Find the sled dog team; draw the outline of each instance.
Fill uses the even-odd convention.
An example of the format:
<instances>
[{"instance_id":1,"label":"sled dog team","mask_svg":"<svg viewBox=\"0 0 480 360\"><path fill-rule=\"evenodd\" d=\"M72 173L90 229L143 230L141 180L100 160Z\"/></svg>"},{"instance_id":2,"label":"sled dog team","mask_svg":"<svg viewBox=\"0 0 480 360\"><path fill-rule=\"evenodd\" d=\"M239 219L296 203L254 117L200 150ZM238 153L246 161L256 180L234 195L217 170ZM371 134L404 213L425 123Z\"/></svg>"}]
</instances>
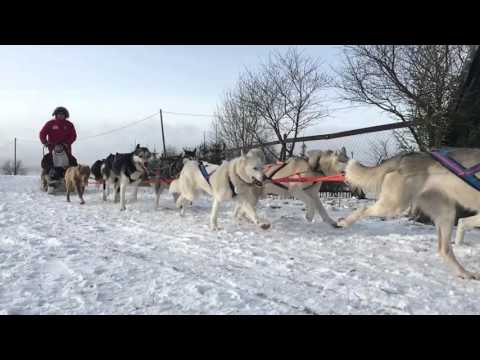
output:
<instances>
[{"instance_id":1,"label":"sled dog team","mask_svg":"<svg viewBox=\"0 0 480 360\"><path fill-rule=\"evenodd\" d=\"M316 212L327 223L333 227L346 227L369 216L392 217L400 216L410 209L419 209L431 218L436 227L439 253L460 278L480 279L480 274L467 271L456 258L451 243L451 235L456 221L456 209L458 205L473 211L480 211L480 191L474 188L443 166L428 153L418 152L398 155L373 167L367 167L348 157L343 149L339 151L310 150L305 158L292 158L282 164L267 166L262 150L254 149L220 165L204 163L191 156L184 156L182 168L178 177L169 185L162 183L155 183L156 205L162 191L168 187L182 215L199 195L207 194L213 198L210 216L210 229L219 230L218 215L221 204L227 201L235 201L233 216L237 219L244 218L267 230L271 224L257 215L256 208L259 199L269 194L289 195L304 202L306 210L305 219L312 222ZM103 181L103 200L107 200L112 185L114 194L114 202L120 202L120 210L126 210L126 186L133 186L133 201L137 199L138 185L149 176L158 179L159 174L150 174L147 165L153 155L148 149L138 145L132 153L111 155L93 164L91 171L97 181ZM350 187L378 194L377 199L373 205L357 209L346 217L336 221L330 217L320 201L319 192L322 182L299 182L277 183L275 179L293 176L307 177L336 175L343 172ZM76 190L83 204L83 193L91 170L86 166L79 165L68 169L65 175L68 202L70 193ZM451 158L466 167L472 167L480 163L480 149L457 148L450 151ZM462 244L465 230L480 226L480 214L458 220L456 244Z\"/></svg>"}]
</instances>

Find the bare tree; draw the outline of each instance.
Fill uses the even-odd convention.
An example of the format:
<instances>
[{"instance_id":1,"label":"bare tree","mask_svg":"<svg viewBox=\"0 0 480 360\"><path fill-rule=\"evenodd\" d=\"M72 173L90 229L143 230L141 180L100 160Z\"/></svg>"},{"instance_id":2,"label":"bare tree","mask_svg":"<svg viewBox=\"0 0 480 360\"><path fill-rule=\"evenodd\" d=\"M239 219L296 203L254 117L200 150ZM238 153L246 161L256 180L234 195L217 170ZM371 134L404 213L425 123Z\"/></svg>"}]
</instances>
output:
<instances>
[{"instance_id":1,"label":"bare tree","mask_svg":"<svg viewBox=\"0 0 480 360\"><path fill-rule=\"evenodd\" d=\"M460 45L358 45L344 47L344 63L338 74L340 79L336 85L343 91L343 99L356 103L361 103L373 105L389 113L402 122L414 120L419 124L409 128L409 134L420 150L426 150L432 147L441 146L447 131L449 119L448 115L450 102L456 92L461 80L463 67L468 55L468 46ZM407 144L411 140L405 137L405 133L397 132L397 137L402 138Z\"/></svg>"},{"instance_id":2,"label":"bare tree","mask_svg":"<svg viewBox=\"0 0 480 360\"><path fill-rule=\"evenodd\" d=\"M398 148L393 149L390 143L390 139L381 139L370 141L370 151L372 158L376 165L380 164L384 161L392 157L398 153Z\"/></svg>"},{"instance_id":3,"label":"bare tree","mask_svg":"<svg viewBox=\"0 0 480 360\"><path fill-rule=\"evenodd\" d=\"M278 52L271 54L268 61L262 65L258 71L254 72L248 69L240 76L240 84L239 101L247 106L266 126L287 151L289 156L293 155L296 143L292 142L288 147L284 140L288 137L297 138L301 132L325 115L321 108L320 92L328 86L327 76L320 71L320 65L318 61L305 55L294 48L290 48L284 55Z\"/></svg>"},{"instance_id":4,"label":"bare tree","mask_svg":"<svg viewBox=\"0 0 480 360\"><path fill-rule=\"evenodd\" d=\"M320 96L320 92L328 86L329 80L325 73L320 72L320 63L316 60L308 56L294 48L290 48L284 55L276 51L269 63L264 69L278 89L287 106L286 117L289 119L292 136L295 140L301 132L321 118L327 115L321 107L322 103ZM289 156L293 156L296 142L292 142L288 149Z\"/></svg>"},{"instance_id":5,"label":"bare tree","mask_svg":"<svg viewBox=\"0 0 480 360\"><path fill-rule=\"evenodd\" d=\"M14 175L15 173L15 169L13 161L8 160L6 161L5 161L2 167L2 173L5 175ZM23 164L21 160L17 160L16 174L19 175L26 175L27 171Z\"/></svg>"},{"instance_id":6,"label":"bare tree","mask_svg":"<svg viewBox=\"0 0 480 360\"><path fill-rule=\"evenodd\" d=\"M270 136L271 131L262 120L255 108L241 100L245 90L239 83L236 89L225 94L223 101L217 110L215 119L212 124L212 128L210 132L210 141L216 144L222 143L228 148L239 148L246 152L254 145L265 143ZM277 157L277 155L271 147L262 147L267 158ZM229 154L234 156L237 154Z\"/></svg>"},{"instance_id":7,"label":"bare tree","mask_svg":"<svg viewBox=\"0 0 480 360\"><path fill-rule=\"evenodd\" d=\"M211 139L216 138L214 142L224 141L229 148L241 148L245 151L253 145L258 143L260 138L263 142L267 137L267 129L261 121L257 113L244 102L241 101L241 94L242 89L239 86L238 88L225 94L222 104L218 107L215 119L212 125Z\"/></svg>"}]
</instances>

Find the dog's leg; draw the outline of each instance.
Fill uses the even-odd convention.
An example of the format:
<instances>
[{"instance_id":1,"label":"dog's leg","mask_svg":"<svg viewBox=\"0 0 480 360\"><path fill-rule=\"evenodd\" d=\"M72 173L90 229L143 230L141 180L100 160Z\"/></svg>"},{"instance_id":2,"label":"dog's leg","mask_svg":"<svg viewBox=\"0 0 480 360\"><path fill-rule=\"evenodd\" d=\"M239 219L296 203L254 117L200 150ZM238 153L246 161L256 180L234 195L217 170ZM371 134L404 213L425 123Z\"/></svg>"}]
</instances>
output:
<instances>
[{"instance_id":1,"label":"dog's leg","mask_svg":"<svg viewBox=\"0 0 480 360\"><path fill-rule=\"evenodd\" d=\"M233 215L235 219L240 220L241 216L242 218L243 213L240 213L242 207L240 203L236 203L234 208Z\"/></svg>"},{"instance_id":2,"label":"dog's leg","mask_svg":"<svg viewBox=\"0 0 480 360\"><path fill-rule=\"evenodd\" d=\"M120 201L120 179L117 179L114 183L113 189L114 193L114 202L117 203Z\"/></svg>"},{"instance_id":3,"label":"dog's leg","mask_svg":"<svg viewBox=\"0 0 480 360\"><path fill-rule=\"evenodd\" d=\"M474 228L476 227L480 227L480 214L478 214L473 216L459 219L458 222L456 234L455 242L457 245L461 245L463 243L465 230L469 230Z\"/></svg>"},{"instance_id":4,"label":"dog's leg","mask_svg":"<svg viewBox=\"0 0 480 360\"><path fill-rule=\"evenodd\" d=\"M66 189L67 187L66 191L67 190L66 196L67 202L70 202L70 188L67 184Z\"/></svg>"},{"instance_id":5,"label":"dog's leg","mask_svg":"<svg viewBox=\"0 0 480 360\"><path fill-rule=\"evenodd\" d=\"M243 219L250 220L246 215L245 211L242 204L237 202L235 206L233 214L234 218L235 219L240 222Z\"/></svg>"},{"instance_id":6,"label":"dog's leg","mask_svg":"<svg viewBox=\"0 0 480 360\"><path fill-rule=\"evenodd\" d=\"M303 201L306 207L306 212L305 217L307 221L312 222L314 217L315 208L315 204L311 196L302 189L296 185L294 185L290 187L290 191L293 196L297 199Z\"/></svg>"},{"instance_id":7,"label":"dog's leg","mask_svg":"<svg viewBox=\"0 0 480 360\"><path fill-rule=\"evenodd\" d=\"M106 179L103 179L103 185L102 183L103 188L103 192L102 195L103 201L107 201L108 194L107 181Z\"/></svg>"},{"instance_id":8,"label":"dog's leg","mask_svg":"<svg viewBox=\"0 0 480 360\"><path fill-rule=\"evenodd\" d=\"M387 202L379 199L375 204L369 207L363 207L354 211L349 215L345 218L340 219L337 223L339 227L345 227L349 226L358 221L371 216L374 217L384 217L388 218L397 216L401 214L403 210L396 208Z\"/></svg>"},{"instance_id":9,"label":"dog's leg","mask_svg":"<svg viewBox=\"0 0 480 360\"><path fill-rule=\"evenodd\" d=\"M360 220L370 216L383 217L393 217L401 215L410 205L410 201L411 197L409 189L405 185L405 180L401 175L396 172L391 173L386 175L382 187L378 200L370 207L362 207L354 211L345 218L340 219L337 223L340 227L347 227Z\"/></svg>"},{"instance_id":10,"label":"dog's leg","mask_svg":"<svg viewBox=\"0 0 480 360\"><path fill-rule=\"evenodd\" d=\"M159 208L159 204L160 196L163 191L165 187L164 185L160 184L155 184L155 208ZM178 198L178 194L173 194L174 201L175 203Z\"/></svg>"},{"instance_id":11,"label":"dog's leg","mask_svg":"<svg viewBox=\"0 0 480 360\"><path fill-rule=\"evenodd\" d=\"M454 268L456 273L460 278L467 279L475 279L480 280L480 273L476 273L476 274L466 270L458 261L456 258L451 245L451 238L452 230L454 225L455 213L453 210L447 217L446 214L443 214L437 218L435 222L437 229L439 245L439 254Z\"/></svg>"},{"instance_id":12,"label":"dog's leg","mask_svg":"<svg viewBox=\"0 0 480 360\"><path fill-rule=\"evenodd\" d=\"M155 209L158 209L159 205L160 191L160 184L155 183L154 187L155 193Z\"/></svg>"},{"instance_id":13,"label":"dog's leg","mask_svg":"<svg viewBox=\"0 0 480 360\"><path fill-rule=\"evenodd\" d=\"M138 199L138 185L140 184L136 183L135 183L133 188L132 201L132 202L136 202Z\"/></svg>"},{"instance_id":14,"label":"dog's leg","mask_svg":"<svg viewBox=\"0 0 480 360\"><path fill-rule=\"evenodd\" d=\"M77 180L75 182L75 188L78 195L80 199L80 204L85 204L85 202L83 198L83 187L81 183Z\"/></svg>"},{"instance_id":15,"label":"dog's leg","mask_svg":"<svg viewBox=\"0 0 480 360\"><path fill-rule=\"evenodd\" d=\"M313 202L315 207L323 221L329 224L333 227L335 228L339 228L336 221L331 218L325 209L321 201L319 196L318 191L316 193L312 194L313 193L308 193L312 199Z\"/></svg>"},{"instance_id":16,"label":"dog's leg","mask_svg":"<svg viewBox=\"0 0 480 360\"><path fill-rule=\"evenodd\" d=\"M269 228L270 228L271 224L269 222L265 221L260 221L260 220L257 214L255 206L252 202L247 200L242 203L242 209L247 217L254 223L258 225L263 229L265 230Z\"/></svg>"},{"instance_id":17,"label":"dog's leg","mask_svg":"<svg viewBox=\"0 0 480 360\"><path fill-rule=\"evenodd\" d=\"M217 221L220 202L214 198L211 211L210 222L210 228L212 231L221 229L218 225Z\"/></svg>"},{"instance_id":18,"label":"dog's leg","mask_svg":"<svg viewBox=\"0 0 480 360\"><path fill-rule=\"evenodd\" d=\"M427 215L432 219L436 226L438 238L438 248L439 254L449 265L453 267L457 276L464 279L480 279L480 274L475 274L466 270L458 261L455 256L451 243L451 236L454 225L456 213L455 202L440 192L436 191L428 191L418 196L416 200L416 205Z\"/></svg>"},{"instance_id":19,"label":"dog's leg","mask_svg":"<svg viewBox=\"0 0 480 360\"><path fill-rule=\"evenodd\" d=\"M184 217L185 213L187 203L191 202L182 195L179 195L175 203L177 208L180 209L180 215Z\"/></svg>"},{"instance_id":20,"label":"dog's leg","mask_svg":"<svg viewBox=\"0 0 480 360\"><path fill-rule=\"evenodd\" d=\"M120 181L120 210L122 211L126 210L126 199L125 199L127 183L128 180L122 178Z\"/></svg>"}]
</instances>

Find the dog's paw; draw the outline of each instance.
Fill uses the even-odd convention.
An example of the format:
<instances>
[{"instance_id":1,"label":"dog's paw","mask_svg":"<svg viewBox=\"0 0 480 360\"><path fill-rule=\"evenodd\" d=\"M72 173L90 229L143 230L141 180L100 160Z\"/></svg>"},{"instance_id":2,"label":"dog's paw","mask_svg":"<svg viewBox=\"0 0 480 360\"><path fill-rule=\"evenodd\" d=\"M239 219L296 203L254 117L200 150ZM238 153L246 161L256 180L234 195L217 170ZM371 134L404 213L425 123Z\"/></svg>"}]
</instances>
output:
<instances>
[{"instance_id":1,"label":"dog's paw","mask_svg":"<svg viewBox=\"0 0 480 360\"><path fill-rule=\"evenodd\" d=\"M336 224L336 227L343 228L347 227L348 225L344 218L340 218L340 220L339 218Z\"/></svg>"},{"instance_id":2,"label":"dog's paw","mask_svg":"<svg viewBox=\"0 0 480 360\"><path fill-rule=\"evenodd\" d=\"M85 204L85 201L81 201L80 204L83 205Z\"/></svg>"},{"instance_id":3,"label":"dog's paw","mask_svg":"<svg viewBox=\"0 0 480 360\"><path fill-rule=\"evenodd\" d=\"M338 223L334 222L333 223L329 223L333 228L337 229L345 227L346 226L340 226Z\"/></svg>"},{"instance_id":4,"label":"dog's paw","mask_svg":"<svg viewBox=\"0 0 480 360\"><path fill-rule=\"evenodd\" d=\"M271 224L269 223L263 223L259 224L259 225L261 229L266 230L270 228L271 226Z\"/></svg>"},{"instance_id":5,"label":"dog's paw","mask_svg":"<svg viewBox=\"0 0 480 360\"><path fill-rule=\"evenodd\" d=\"M480 273L473 273L468 271L464 271L457 274L457 276L461 278L461 279L470 280L480 280Z\"/></svg>"},{"instance_id":6,"label":"dog's paw","mask_svg":"<svg viewBox=\"0 0 480 360\"><path fill-rule=\"evenodd\" d=\"M304 217L306 221L310 223L313 222L314 216L310 216L306 215Z\"/></svg>"}]
</instances>

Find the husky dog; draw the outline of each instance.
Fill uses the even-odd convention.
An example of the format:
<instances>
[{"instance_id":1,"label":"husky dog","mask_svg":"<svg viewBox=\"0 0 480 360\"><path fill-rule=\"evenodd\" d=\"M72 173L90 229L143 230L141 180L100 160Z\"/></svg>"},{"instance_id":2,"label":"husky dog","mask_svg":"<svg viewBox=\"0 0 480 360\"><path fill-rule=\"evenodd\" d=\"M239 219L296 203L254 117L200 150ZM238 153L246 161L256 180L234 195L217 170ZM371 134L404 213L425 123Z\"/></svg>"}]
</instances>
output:
<instances>
[{"instance_id":1,"label":"husky dog","mask_svg":"<svg viewBox=\"0 0 480 360\"><path fill-rule=\"evenodd\" d=\"M115 158L114 154L110 153L102 162L100 169L100 174L98 174L96 168L94 171L93 168L95 166L92 166L92 171L94 174L95 179L99 178L102 183L103 190L102 195L103 201L107 201L110 191L109 185L113 185L114 178L111 174L113 165L113 162ZM119 187L118 191L114 194L115 202L119 202Z\"/></svg>"},{"instance_id":2,"label":"husky dog","mask_svg":"<svg viewBox=\"0 0 480 360\"><path fill-rule=\"evenodd\" d=\"M183 158L187 158L188 159L193 160L197 158L196 151L197 153L197 148L193 148L195 149L192 151L188 150L184 148L183 149Z\"/></svg>"},{"instance_id":3,"label":"husky dog","mask_svg":"<svg viewBox=\"0 0 480 360\"><path fill-rule=\"evenodd\" d=\"M416 152L396 156L375 167L366 167L351 159L346 168L346 181L365 190L378 193L378 199L372 206L361 208L353 212L343 219L339 219L338 225L345 227L369 216L390 217L402 215L410 206L419 209L429 216L435 224L437 231L439 253L454 270L459 277L470 279L480 279L480 275L465 270L455 257L451 243L451 234L455 222L456 208L457 204L474 211L480 210L480 192L455 175L431 157L429 153ZM455 148L448 155L465 167L470 167L480 163L480 149ZM464 230L480 225L480 214L459 220L457 231L457 244L462 241Z\"/></svg>"},{"instance_id":4,"label":"husky dog","mask_svg":"<svg viewBox=\"0 0 480 360\"><path fill-rule=\"evenodd\" d=\"M204 162L200 162L195 160L184 159L184 165L179 177L171 182L169 189L169 193L173 195L177 208L181 208L181 215L184 216L186 204L192 204L193 200L197 199L201 193L212 195L208 179L211 175L220 165L217 165ZM204 173L202 174L201 165L204 169Z\"/></svg>"},{"instance_id":5,"label":"husky dog","mask_svg":"<svg viewBox=\"0 0 480 360\"><path fill-rule=\"evenodd\" d=\"M155 207L158 208L160 195L165 189L169 188L168 180L178 178L183 167L184 162L187 160L192 160L196 158L196 147L192 152L183 148L183 154L178 156L154 159L149 164L149 169L154 181L155 199ZM178 200L174 193L174 201Z\"/></svg>"},{"instance_id":6,"label":"husky dog","mask_svg":"<svg viewBox=\"0 0 480 360\"><path fill-rule=\"evenodd\" d=\"M236 211L243 211L248 218L263 229L269 229L270 223L259 219L256 212L256 205L262 192L262 188L265 177L263 170L265 163L265 158L263 152L257 148L249 151L245 156L242 151L241 156L229 161L225 161L212 172L203 174L198 162L194 161L186 161L179 178L176 182L172 183L170 192L179 194L177 201L177 207L183 207L186 201L192 202L196 196L202 192L209 194L213 197L213 201L210 219L210 230L220 229L217 222L219 207L222 202L230 200L236 201L238 205Z\"/></svg>"},{"instance_id":7,"label":"husky dog","mask_svg":"<svg viewBox=\"0 0 480 360\"><path fill-rule=\"evenodd\" d=\"M345 148L340 151L330 151L312 150L308 151L306 159L298 158L292 158L283 164L274 165L265 171L267 179L264 185L264 191L263 195L274 194L283 197L290 195L304 202L306 209L305 219L310 222L313 221L316 210L321 217L323 221L329 224L333 227L338 227L335 220L330 217L324 208L320 200L319 193L322 182L300 182L278 183L268 181L286 177L295 177L298 175L302 177L325 176L337 175L345 170L348 159Z\"/></svg>"},{"instance_id":8,"label":"husky dog","mask_svg":"<svg viewBox=\"0 0 480 360\"><path fill-rule=\"evenodd\" d=\"M101 182L103 180L102 173L102 166L105 162L105 159L101 159L94 162L94 163L91 167L91 173L94 177L94 178L97 182Z\"/></svg>"},{"instance_id":9,"label":"husky dog","mask_svg":"<svg viewBox=\"0 0 480 360\"><path fill-rule=\"evenodd\" d=\"M134 185L133 194L133 200L137 201L138 184L147 177L148 171L146 166L152 155L148 148L137 145L134 151L130 153L116 153L116 155L111 154L106 158L104 163L102 166L102 174L104 181L103 198L106 202L108 196L106 189L107 182L113 185L116 203L120 200L120 210L126 210L125 202L126 203L125 195L127 185Z\"/></svg>"},{"instance_id":10,"label":"husky dog","mask_svg":"<svg viewBox=\"0 0 480 360\"><path fill-rule=\"evenodd\" d=\"M80 204L85 204L83 197L84 192L85 188L88 184L88 180L90 175L90 170L89 166L81 165L76 166L68 168L65 173L65 182L67 194L66 195L68 203L70 200L70 193L77 192L78 195L81 201Z\"/></svg>"}]
</instances>

